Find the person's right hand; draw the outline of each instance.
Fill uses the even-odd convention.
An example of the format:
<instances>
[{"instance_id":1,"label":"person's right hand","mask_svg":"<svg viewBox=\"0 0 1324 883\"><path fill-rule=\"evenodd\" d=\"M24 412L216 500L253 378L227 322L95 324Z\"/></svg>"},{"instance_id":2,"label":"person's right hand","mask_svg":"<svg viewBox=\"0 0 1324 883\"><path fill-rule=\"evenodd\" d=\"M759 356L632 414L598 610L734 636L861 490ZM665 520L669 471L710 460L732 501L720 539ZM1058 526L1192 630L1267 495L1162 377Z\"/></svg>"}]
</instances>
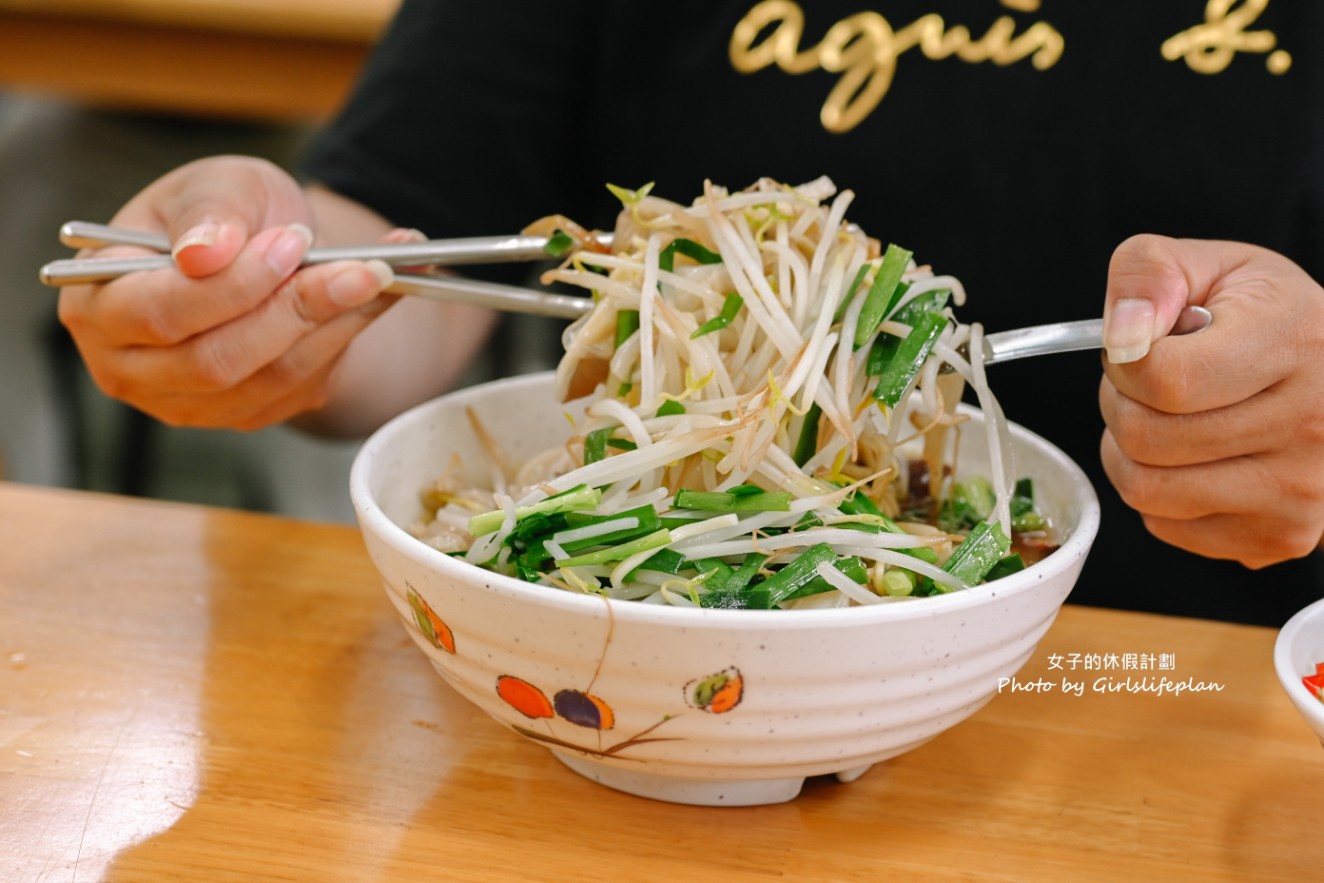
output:
<instances>
[{"instance_id":1,"label":"person's right hand","mask_svg":"<svg viewBox=\"0 0 1324 883\"><path fill-rule=\"evenodd\" d=\"M119 211L111 223L121 227L165 233L173 244L177 268L137 273L101 284L64 287L60 294L59 318L70 332L96 384L105 392L171 425L252 429L276 423L324 403L336 362L354 336L395 300L377 295L392 281L390 268L379 262L342 262L298 269L315 227L314 207L294 179L266 161L239 157L219 157L188 164L152 183ZM410 237L373 216L368 226L378 238L401 240ZM137 249L118 247L99 250L95 255L133 254Z\"/></svg>"}]
</instances>

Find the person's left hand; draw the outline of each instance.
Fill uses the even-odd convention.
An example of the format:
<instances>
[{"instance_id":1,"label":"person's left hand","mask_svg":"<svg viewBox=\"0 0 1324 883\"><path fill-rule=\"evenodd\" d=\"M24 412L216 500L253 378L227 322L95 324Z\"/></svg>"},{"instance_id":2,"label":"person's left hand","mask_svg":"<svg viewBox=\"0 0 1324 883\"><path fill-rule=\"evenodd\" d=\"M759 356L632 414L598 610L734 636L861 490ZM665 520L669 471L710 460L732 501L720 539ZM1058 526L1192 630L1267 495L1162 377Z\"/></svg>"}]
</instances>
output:
<instances>
[{"instance_id":1,"label":"person's left hand","mask_svg":"<svg viewBox=\"0 0 1324 883\"><path fill-rule=\"evenodd\" d=\"M1172 239L1144 234L1128 240L1116 249L1109 271L1105 308L1105 376L1100 387L1100 404L1106 427L1100 450L1105 471L1124 501L1141 514L1149 532L1167 543L1207 557L1236 560L1254 569L1312 553L1324 537L1324 289L1293 262L1269 250L1241 243ZM1204 305L1214 315L1211 327L1190 336L1168 337L1179 312L1188 305Z\"/></svg>"}]
</instances>

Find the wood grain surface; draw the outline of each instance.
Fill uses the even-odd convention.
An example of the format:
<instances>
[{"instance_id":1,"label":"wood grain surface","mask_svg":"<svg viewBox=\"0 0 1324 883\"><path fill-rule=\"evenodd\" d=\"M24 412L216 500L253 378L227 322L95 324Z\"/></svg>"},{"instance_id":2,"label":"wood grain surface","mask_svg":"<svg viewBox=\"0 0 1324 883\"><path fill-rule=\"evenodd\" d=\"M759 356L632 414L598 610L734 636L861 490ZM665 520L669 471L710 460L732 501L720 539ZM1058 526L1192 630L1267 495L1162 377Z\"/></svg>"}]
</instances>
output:
<instances>
[{"instance_id":1,"label":"wood grain surface","mask_svg":"<svg viewBox=\"0 0 1324 883\"><path fill-rule=\"evenodd\" d=\"M1324 750L1291 708L1272 672L1273 630L1067 606L1017 681L1018 690L1007 689L971 720L850 784L812 780L793 803L757 808L691 808L618 794L573 775L547 752L490 721L445 686L404 634L352 527L0 483L0 881L798 880L1318 880L1324 859L1319 821L1324 789ZM1209 690L1172 693L1109 691L1128 677L1207 685ZM1062 680L1083 684L1080 696L1062 690Z\"/></svg>"},{"instance_id":2,"label":"wood grain surface","mask_svg":"<svg viewBox=\"0 0 1324 883\"><path fill-rule=\"evenodd\" d=\"M398 6L399 0L0 0L0 88L61 98L100 107L226 119L292 121L320 120L341 105L368 51Z\"/></svg>"}]
</instances>

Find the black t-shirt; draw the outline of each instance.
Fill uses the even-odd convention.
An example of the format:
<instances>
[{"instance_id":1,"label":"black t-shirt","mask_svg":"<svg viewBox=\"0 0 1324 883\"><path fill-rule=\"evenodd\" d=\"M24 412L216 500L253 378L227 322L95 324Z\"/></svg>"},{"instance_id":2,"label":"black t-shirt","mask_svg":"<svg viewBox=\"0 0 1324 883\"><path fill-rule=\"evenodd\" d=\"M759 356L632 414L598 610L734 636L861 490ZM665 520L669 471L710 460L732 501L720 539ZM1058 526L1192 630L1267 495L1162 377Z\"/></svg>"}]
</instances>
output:
<instances>
[{"instance_id":1,"label":"black t-shirt","mask_svg":"<svg viewBox=\"0 0 1324 883\"><path fill-rule=\"evenodd\" d=\"M652 180L657 194L683 201L700 194L705 178L736 190L764 176L796 184L824 174L858 194L848 217L874 237L913 249L918 260L961 279L970 296L959 317L994 330L1100 315L1108 257L1119 242L1137 232L1252 242L1287 254L1319 280L1320 209L1324 207L1324 8L1314 3L1249 0L1210 20L1205 0L1123 0L1105 5L1074 0L854 0L622 3L569 0L551 4L406 0L343 114L316 143L303 171L393 220L439 238L513 232L540 216L561 212L589 226L610 227L619 205L604 183L634 188ZM1276 625L1324 591L1321 555L1258 571L1185 553L1154 540L1111 488L1099 465L1098 354L1086 352L991 367L991 382L1009 418L1051 439L1090 472L1103 504L1103 527L1072 601Z\"/></svg>"}]
</instances>

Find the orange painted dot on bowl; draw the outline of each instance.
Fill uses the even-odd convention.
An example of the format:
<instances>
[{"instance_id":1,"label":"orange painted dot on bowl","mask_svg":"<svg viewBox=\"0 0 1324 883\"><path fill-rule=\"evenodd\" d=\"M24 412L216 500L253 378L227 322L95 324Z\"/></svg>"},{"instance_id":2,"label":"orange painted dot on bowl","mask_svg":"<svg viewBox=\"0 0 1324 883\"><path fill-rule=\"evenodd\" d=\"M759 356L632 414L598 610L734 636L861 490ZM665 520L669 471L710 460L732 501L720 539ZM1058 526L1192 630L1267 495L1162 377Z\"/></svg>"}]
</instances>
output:
<instances>
[{"instance_id":1,"label":"orange painted dot on bowl","mask_svg":"<svg viewBox=\"0 0 1324 883\"><path fill-rule=\"evenodd\" d=\"M737 706L743 697L743 680L738 669L733 667L686 685L687 699L693 707L715 714L725 713Z\"/></svg>"},{"instance_id":2,"label":"orange painted dot on bowl","mask_svg":"<svg viewBox=\"0 0 1324 883\"><path fill-rule=\"evenodd\" d=\"M499 697L510 706L529 718L550 718L555 715L552 704L540 689L524 680L510 675L503 675L497 678L496 691Z\"/></svg>"},{"instance_id":3,"label":"orange painted dot on bowl","mask_svg":"<svg viewBox=\"0 0 1324 883\"><path fill-rule=\"evenodd\" d=\"M410 588L407 595L417 626L431 644L452 654L457 653L454 636L450 628L432 609L414 589Z\"/></svg>"}]
</instances>

